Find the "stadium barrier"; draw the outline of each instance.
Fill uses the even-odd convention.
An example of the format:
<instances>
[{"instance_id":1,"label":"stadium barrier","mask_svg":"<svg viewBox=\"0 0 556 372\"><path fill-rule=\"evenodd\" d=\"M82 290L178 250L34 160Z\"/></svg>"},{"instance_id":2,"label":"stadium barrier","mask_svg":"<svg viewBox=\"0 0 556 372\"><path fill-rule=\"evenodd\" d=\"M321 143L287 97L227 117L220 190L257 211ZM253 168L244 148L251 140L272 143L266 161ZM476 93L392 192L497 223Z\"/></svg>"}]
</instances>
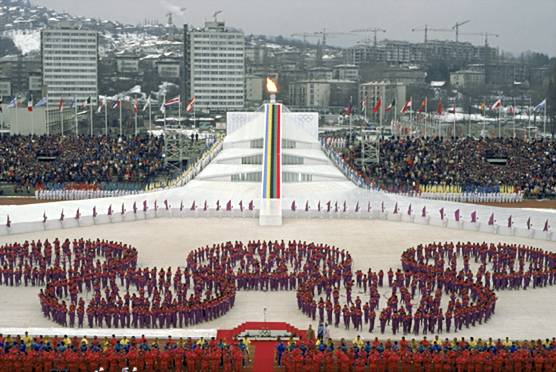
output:
<instances>
[{"instance_id":1,"label":"stadium barrier","mask_svg":"<svg viewBox=\"0 0 556 372\"><path fill-rule=\"evenodd\" d=\"M297 203L293 201L291 207L283 210L283 217L288 218L354 219L381 220L420 224L460 230L473 231L551 241L556 241L556 235L552 230L549 218L540 224L537 217L537 223L533 226L530 221L523 225L517 225L512 222L511 215L507 224L501 224L496 221L493 211L488 213L482 212L479 221L479 215L474 223L469 217L456 218L452 210L443 212L443 217L437 213L427 214L402 212L397 203L393 210L385 210L384 206L370 205L348 205L344 202L340 203L320 203L323 207L319 209L313 205L308 208L296 206L309 206L307 201ZM65 215L62 219L63 208L58 216L51 216L45 220L43 216L36 216L40 221L32 222L16 222L8 215L0 227L0 235L12 235L31 232L83 227L112 223L127 222L157 218L258 218L258 203L241 201L234 204L231 200L224 204L210 207L206 201L200 203L191 201L187 204L181 203L179 208L173 207L165 201L159 204L155 199L149 203L145 200L144 205L150 206L145 210L123 203L123 213L118 209L97 212L95 207L96 216L90 215L91 211L80 210L80 216L73 210L74 216L66 208ZM153 207L156 203L164 207Z\"/></svg>"}]
</instances>

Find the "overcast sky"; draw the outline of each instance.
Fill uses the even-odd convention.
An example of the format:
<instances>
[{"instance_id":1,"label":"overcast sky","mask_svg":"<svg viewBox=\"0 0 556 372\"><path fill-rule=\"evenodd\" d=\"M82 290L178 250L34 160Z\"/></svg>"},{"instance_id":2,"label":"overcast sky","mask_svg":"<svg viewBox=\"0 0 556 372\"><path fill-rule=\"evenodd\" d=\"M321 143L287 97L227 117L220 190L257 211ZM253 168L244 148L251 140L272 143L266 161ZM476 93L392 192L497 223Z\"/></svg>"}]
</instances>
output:
<instances>
[{"instance_id":1,"label":"overcast sky","mask_svg":"<svg viewBox=\"0 0 556 372\"><path fill-rule=\"evenodd\" d=\"M200 25L216 10L224 10L220 17L231 26L241 28L247 33L288 36L293 33L318 31L325 27L328 31L344 32L359 28L380 27L388 30L382 37L416 41L423 39L422 33L413 33L410 29L427 24L436 28L450 28L457 21L472 20L469 24L462 26L461 32L489 32L501 34L499 38L492 38L491 45L515 53L527 50L540 51L556 57L556 0L384 0L380 1L364 0L290 0L272 1L250 0L96 0L92 1L72 0L33 0L33 3L42 4L58 10L64 10L76 15L105 18L135 24L147 18L157 18L162 22L169 9L179 10L182 6L188 9L182 15L174 17L176 25L185 23ZM476 44L485 43L481 36L462 36L459 40L467 40ZM429 38L446 39L455 37L453 33L430 34ZM357 37L349 39L357 42Z\"/></svg>"}]
</instances>

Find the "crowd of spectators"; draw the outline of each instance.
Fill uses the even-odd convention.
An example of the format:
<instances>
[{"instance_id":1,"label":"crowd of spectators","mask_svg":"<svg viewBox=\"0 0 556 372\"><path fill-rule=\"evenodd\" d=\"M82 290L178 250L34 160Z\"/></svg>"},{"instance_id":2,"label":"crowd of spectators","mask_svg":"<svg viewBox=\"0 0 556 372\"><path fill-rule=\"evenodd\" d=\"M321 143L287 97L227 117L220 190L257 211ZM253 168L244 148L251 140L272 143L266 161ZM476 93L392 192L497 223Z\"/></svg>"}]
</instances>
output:
<instances>
[{"instance_id":1,"label":"crowd of spectators","mask_svg":"<svg viewBox=\"0 0 556 372\"><path fill-rule=\"evenodd\" d=\"M33 337L26 335L13 337L0 335L0 371L7 371L111 371L220 371L240 371L247 363L249 356L249 340L239 339L229 343L224 340L186 339L174 339L170 336L165 340L153 339L149 340L145 336L117 339L114 335L110 338L86 337L81 338L37 336Z\"/></svg>"},{"instance_id":2,"label":"crowd of spectators","mask_svg":"<svg viewBox=\"0 0 556 372\"><path fill-rule=\"evenodd\" d=\"M0 182L10 183L20 188L41 188L48 184L67 184L80 185L79 189L95 187L86 185L97 185L104 182L147 183L165 169L163 156L164 142L162 137L143 135L122 137L112 136L60 136L56 135L30 136L13 135L11 136L0 136Z\"/></svg>"},{"instance_id":3,"label":"crowd of spectators","mask_svg":"<svg viewBox=\"0 0 556 372\"><path fill-rule=\"evenodd\" d=\"M458 186L465 192L499 192L499 187L513 186L530 198L556 197L556 141L548 139L536 139L529 141L517 138L476 138L468 137L452 139L448 138L393 138L380 139L380 162L375 165L367 165L364 170L354 161L361 155L361 149L359 144L344 152L344 161L355 169L372 184L386 190L397 192L411 192L428 185Z\"/></svg>"},{"instance_id":4,"label":"crowd of spectators","mask_svg":"<svg viewBox=\"0 0 556 372\"><path fill-rule=\"evenodd\" d=\"M276 347L276 361L279 366L285 367L285 371L352 371L356 372L371 371L459 371L495 372L512 371L556 371L556 339L526 341L496 340L490 338L486 340L470 338L441 339L437 337L429 340L425 337L418 340L414 339L408 340L404 337L399 340L364 340L359 336L350 343L342 339L339 343L323 339L296 341L292 339L286 342L280 341Z\"/></svg>"}]
</instances>

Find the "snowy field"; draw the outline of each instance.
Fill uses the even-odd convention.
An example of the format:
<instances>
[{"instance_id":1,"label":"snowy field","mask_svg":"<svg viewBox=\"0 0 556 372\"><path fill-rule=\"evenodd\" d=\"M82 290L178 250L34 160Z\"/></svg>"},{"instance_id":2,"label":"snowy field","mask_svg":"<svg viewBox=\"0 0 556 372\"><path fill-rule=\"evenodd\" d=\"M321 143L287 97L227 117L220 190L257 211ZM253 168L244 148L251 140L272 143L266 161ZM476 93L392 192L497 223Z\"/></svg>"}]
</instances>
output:
<instances>
[{"instance_id":1,"label":"snowy field","mask_svg":"<svg viewBox=\"0 0 556 372\"><path fill-rule=\"evenodd\" d=\"M405 223L376 220L286 219L283 227L259 227L257 219L227 218L195 218L173 219L167 218L87 227L0 237L0 243L37 239L70 238L100 238L120 241L132 244L139 249L139 262L141 266L175 267L184 265L185 257L189 251L200 246L230 240L301 240L328 243L350 251L354 261L354 270L399 268L401 252L415 244L439 241L513 242L556 251L556 243L544 241ZM556 333L556 323L553 319L556 312L556 286L540 289L497 292L498 299L495 316L486 324L476 326L455 334L441 336L489 337L538 338L553 337ZM277 292L239 291L236 300L236 304L229 313L219 319L192 328L199 329L230 329L246 321L263 321L266 307L268 321L286 321L300 328L306 328L312 322L297 309L295 292ZM54 323L43 318L37 296L39 288L14 288L0 286L0 332L7 327L57 327ZM331 328L331 335L335 338L346 337L353 338L357 332ZM380 336L375 326L375 333L371 336ZM371 337L365 330L363 337ZM392 333L386 333L384 337L390 337Z\"/></svg>"}]
</instances>

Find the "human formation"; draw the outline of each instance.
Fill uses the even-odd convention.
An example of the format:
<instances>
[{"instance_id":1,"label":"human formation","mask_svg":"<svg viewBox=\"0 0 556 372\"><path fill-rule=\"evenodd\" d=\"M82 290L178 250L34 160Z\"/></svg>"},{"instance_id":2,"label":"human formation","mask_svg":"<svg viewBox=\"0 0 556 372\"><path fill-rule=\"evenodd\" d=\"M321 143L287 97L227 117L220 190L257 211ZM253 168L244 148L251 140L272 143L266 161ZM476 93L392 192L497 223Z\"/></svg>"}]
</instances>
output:
<instances>
[{"instance_id":1,"label":"human formation","mask_svg":"<svg viewBox=\"0 0 556 372\"><path fill-rule=\"evenodd\" d=\"M143 183L148 182L166 169L163 160L164 143L162 138L148 135L128 136L64 136L54 135L32 136L12 135L0 137L0 182L12 183L18 188L62 188L67 183L75 189L86 190L99 188L104 183Z\"/></svg>"},{"instance_id":2,"label":"human formation","mask_svg":"<svg viewBox=\"0 0 556 372\"><path fill-rule=\"evenodd\" d=\"M328 144L345 152L343 157L344 161L374 186L396 192L417 192L436 187L461 190L461 192L484 194L500 193L504 190L512 189L529 198L544 198L556 195L556 141L549 139L535 139L525 140L517 138L475 138L471 137L453 138L430 137L426 138L412 137L393 137L381 139L379 143L380 162L362 168L354 161L361 156L361 150L358 144L346 150L347 141L343 138L331 138L327 140ZM496 159L504 159L501 164Z\"/></svg>"},{"instance_id":3,"label":"human formation","mask_svg":"<svg viewBox=\"0 0 556 372\"><path fill-rule=\"evenodd\" d=\"M212 320L224 315L234 305L236 290L295 291L299 309L312 319L339 327L374 333L391 331L395 335L416 335L458 331L488 321L495 312L496 291L508 289L528 289L556 284L556 254L536 248L514 244L460 243L433 243L408 249L401 255L401 270L353 270L354 263L348 251L329 245L298 241L258 241L221 243L195 249L186 256L185 265L177 268L137 267L138 253L136 249L125 244L102 240L56 240L8 244L0 247L0 285L17 286L41 286L39 300L44 316L63 326L78 327L135 328L168 328L185 327Z\"/></svg>"},{"instance_id":4,"label":"human formation","mask_svg":"<svg viewBox=\"0 0 556 372\"><path fill-rule=\"evenodd\" d=\"M28 372L47 371L123 371L126 367L128 371L228 371L232 372L240 371L247 364L249 357L249 341L242 339L228 341L202 338L197 340L187 339L172 339L171 335L166 340L148 339L144 336L118 339L114 335L110 338L86 337L81 338L37 336L26 335L20 336L0 335L0 371L24 371Z\"/></svg>"},{"instance_id":5,"label":"human formation","mask_svg":"<svg viewBox=\"0 0 556 372\"><path fill-rule=\"evenodd\" d=\"M287 371L353 371L357 372L372 371L456 371L460 372L469 371L501 372L506 371L556 371L556 338L551 339L528 341L512 341L507 338L503 340L465 338L441 339L437 336L428 340L426 336L420 339L383 340L376 338L367 341L358 336L350 342L343 339L337 343L319 338L315 339L279 341L276 347L276 363Z\"/></svg>"}]
</instances>

